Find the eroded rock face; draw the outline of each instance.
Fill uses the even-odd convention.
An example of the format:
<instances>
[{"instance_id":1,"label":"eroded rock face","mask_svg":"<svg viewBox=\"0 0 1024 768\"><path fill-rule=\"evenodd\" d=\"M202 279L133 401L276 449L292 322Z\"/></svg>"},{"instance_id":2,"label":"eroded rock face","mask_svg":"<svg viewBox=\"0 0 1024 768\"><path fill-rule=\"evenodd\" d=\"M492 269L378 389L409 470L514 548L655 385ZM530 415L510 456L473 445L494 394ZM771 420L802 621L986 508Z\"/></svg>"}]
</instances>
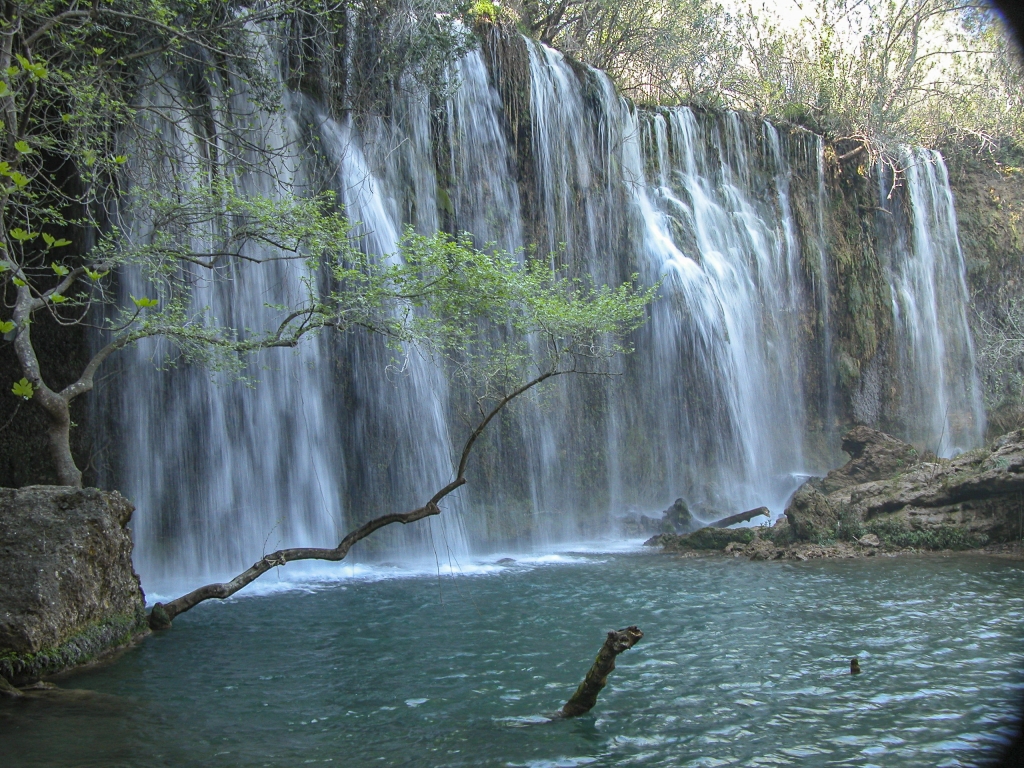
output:
<instances>
[{"instance_id":1,"label":"eroded rock face","mask_svg":"<svg viewBox=\"0 0 1024 768\"><path fill-rule=\"evenodd\" d=\"M909 469L920 461L918 451L911 445L880 431L864 426L857 426L847 432L842 441L842 449L852 457L845 465L828 473L821 483L821 489L826 495L850 486L892 477Z\"/></svg>"},{"instance_id":2,"label":"eroded rock face","mask_svg":"<svg viewBox=\"0 0 1024 768\"><path fill-rule=\"evenodd\" d=\"M135 508L118 493L56 486L32 486L19 489L0 489L0 674L17 685L85 663L131 641L146 629L143 593L131 562L132 543L126 527Z\"/></svg>"}]
</instances>

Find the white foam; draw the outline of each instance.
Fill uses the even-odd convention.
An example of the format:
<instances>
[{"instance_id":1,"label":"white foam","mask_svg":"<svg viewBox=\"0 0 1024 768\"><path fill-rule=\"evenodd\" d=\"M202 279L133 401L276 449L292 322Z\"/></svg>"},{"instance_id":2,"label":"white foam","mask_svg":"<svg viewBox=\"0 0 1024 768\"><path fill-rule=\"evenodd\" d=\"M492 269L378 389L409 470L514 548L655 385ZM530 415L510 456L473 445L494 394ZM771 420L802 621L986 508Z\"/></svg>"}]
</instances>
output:
<instances>
[{"instance_id":1,"label":"white foam","mask_svg":"<svg viewBox=\"0 0 1024 768\"><path fill-rule=\"evenodd\" d=\"M622 540L595 540L556 545L530 553L501 552L450 561L418 560L400 563L343 563L309 562L293 563L274 570L236 593L231 599L269 596L289 592L312 593L331 588L344 588L347 583L377 582L394 579L480 577L545 567L605 562L599 556L642 551L643 538ZM161 584L146 593L146 605L173 600L200 585L192 583L179 585ZM225 582L233 578L232 574L221 577ZM215 576L210 582L219 580Z\"/></svg>"}]
</instances>

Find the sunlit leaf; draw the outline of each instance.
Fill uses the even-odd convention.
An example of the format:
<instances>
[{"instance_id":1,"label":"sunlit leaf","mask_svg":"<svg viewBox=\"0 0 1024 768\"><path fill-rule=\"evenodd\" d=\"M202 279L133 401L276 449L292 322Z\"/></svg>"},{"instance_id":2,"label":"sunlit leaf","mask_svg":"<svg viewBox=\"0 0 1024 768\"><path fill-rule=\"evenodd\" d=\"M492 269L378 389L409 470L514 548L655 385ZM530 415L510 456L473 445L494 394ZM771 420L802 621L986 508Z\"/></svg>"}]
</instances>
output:
<instances>
[{"instance_id":1,"label":"sunlit leaf","mask_svg":"<svg viewBox=\"0 0 1024 768\"><path fill-rule=\"evenodd\" d=\"M16 286L21 287L23 287L27 285L24 281L19 278L14 277L16 278L13 278L13 282Z\"/></svg>"},{"instance_id":2,"label":"sunlit leaf","mask_svg":"<svg viewBox=\"0 0 1024 768\"><path fill-rule=\"evenodd\" d=\"M19 227L16 227L9 230L9 235L13 238L19 241L24 242L30 241L34 239L38 236L38 233L29 232Z\"/></svg>"},{"instance_id":3,"label":"sunlit leaf","mask_svg":"<svg viewBox=\"0 0 1024 768\"><path fill-rule=\"evenodd\" d=\"M67 299L66 297L60 294L55 293L49 297L52 302L58 304L64 303Z\"/></svg>"},{"instance_id":4,"label":"sunlit leaf","mask_svg":"<svg viewBox=\"0 0 1024 768\"><path fill-rule=\"evenodd\" d=\"M138 298L131 296L131 298L135 305L140 308L144 308L153 307L158 305L158 300L146 297Z\"/></svg>"},{"instance_id":5,"label":"sunlit leaf","mask_svg":"<svg viewBox=\"0 0 1024 768\"><path fill-rule=\"evenodd\" d=\"M65 276L70 273L68 268L60 264L55 263L51 263L51 267L56 274L61 277Z\"/></svg>"},{"instance_id":6,"label":"sunlit leaf","mask_svg":"<svg viewBox=\"0 0 1024 768\"><path fill-rule=\"evenodd\" d=\"M14 142L14 147L19 153L24 154L30 154L32 150L28 143L23 140Z\"/></svg>"},{"instance_id":7,"label":"sunlit leaf","mask_svg":"<svg viewBox=\"0 0 1024 768\"><path fill-rule=\"evenodd\" d=\"M85 272L88 277L94 281L97 281L108 274L109 274L109 271L94 271L88 268L85 268Z\"/></svg>"},{"instance_id":8,"label":"sunlit leaf","mask_svg":"<svg viewBox=\"0 0 1024 768\"><path fill-rule=\"evenodd\" d=\"M14 330L16 326L13 321L0 321L0 334L5 334L9 333Z\"/></svg>"},{"instance_id":9,"label":"sunlit leaf","mask_svg":"<svg viewBox=\"0 0 1024 768\"><path fill-rule=\"evenodd\" d=\"M12 387L12 393L16 396L21 397L26 400L31 399L35 391L33 386L26 378L22 378L21 380L14 383Z\"/></svg>"}]
</instances>

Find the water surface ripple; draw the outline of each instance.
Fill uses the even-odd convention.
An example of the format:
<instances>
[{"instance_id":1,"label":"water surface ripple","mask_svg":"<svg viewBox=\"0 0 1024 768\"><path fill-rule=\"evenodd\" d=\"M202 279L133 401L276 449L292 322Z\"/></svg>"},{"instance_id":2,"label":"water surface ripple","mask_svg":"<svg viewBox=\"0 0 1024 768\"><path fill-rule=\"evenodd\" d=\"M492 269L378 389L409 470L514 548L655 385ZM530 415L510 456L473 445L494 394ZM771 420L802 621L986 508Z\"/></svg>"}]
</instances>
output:
<instances>
[{"instance_id":1,"label":"water surface ripple","mask_svg":"<svg viewBox=\"0 0 1024 768\"><path fill-rule=\"evenodd\" d=\"M968 556L790 564L717 559L685 560L646 554L590 554L537 567L515 566L473 577L350 581L202 606L108 666L72 677L63 684L98 692L70 703L29 702L0 705L0 740L5 766L298 766L303 764L453 766L955 766L976 764L1009 736L1024 677L1024 570L1016 563ZM573 721L544 723L538 717L556 711L586 671L607 629L636 623L646 632L643 642L623 656L593 714ZM859 655L864 674L849 676L848 658Z\"/></svg>"}]
</instances>

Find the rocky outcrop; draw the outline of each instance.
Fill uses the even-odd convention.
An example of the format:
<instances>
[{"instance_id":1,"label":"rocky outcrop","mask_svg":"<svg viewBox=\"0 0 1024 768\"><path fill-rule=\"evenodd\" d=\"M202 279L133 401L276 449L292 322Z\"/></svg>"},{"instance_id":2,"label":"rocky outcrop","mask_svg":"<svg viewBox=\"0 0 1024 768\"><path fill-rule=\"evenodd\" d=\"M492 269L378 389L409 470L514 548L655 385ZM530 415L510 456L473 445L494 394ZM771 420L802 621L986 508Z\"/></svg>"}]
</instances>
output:
<instances>
[{"instance_id":1,"label":"rocky outcrop","mask_svg":"<svg viewBox=\"0 0 1024 768\"><path fill-rule=\"evenodd\" d=\"M32 486L20 489L0 489L0 676L18 685L92 661L128 643L147 630L143 593L131 562L132 542L126 527L135 508L118 493L58 486Z\"/></svg>"},{"instance_id":2,"label":"rocky outcrop","mask_svg":"<svg viewBox=\"0 0 1024 768\"><path fill-rule=\"evenodd\" d=\"M845 465L828 473L821 481L820 488L826 494L854 485L888 478L906 470L920 460L919 454L913 446L883 432L864 426L856 426L844 435L841 448L852 457Z\"/></svg>"},{"instance_id":3,"label":"rocky outcrop","mask_svg":"<svg viewBox=\"0 0 1024 768\"><path fill-rule=\"evenodd\" d=\"M699 525L695 521L685 501L681 498L677 498L671 507L664 511L662 518L670 529L678 533L685 533L692 530Z\"/></svg>"},{"instance_id":4,"label":"rocky outcrop","mask_svg":"<svg viewBox=\"0 0 1024 768\"><path fill-rule=\"evenodd\" d=\"M799 488L792 498L786 512L786 517L795 537L802 539L814 539L832 530L838 521L838 516L823 493L819 489L817 483L808 482Z\"/></svg>"},{"instance_id":5,"label":"rocky outcrop","mask_svg":"<svg viewBox=\"0 0 1024 768\"><path fill-rule=\"evenodd\" d=\"M693 533L680 535L668 533L654 537L645 542L645 546L661 546L666 552L703 551L723 551L730 545L734 543L745 545L754 541L755 533L752 528L730 529L718 529L710 527L704 527Z\"/></svg>"},{"instance_id":6,"label":"rocky outcrop","mask_svg":"<svg viewBox=\"0 0 1024 768\"><path fill-rule=\"evenodd\" d=\"M718 551L755 560L791 559L806 560L823 557L861 557L903 550L936 550L1010 547L1014 552L1024 540L1024 429L997 438L989 448L975 450L952 459L922 461L912 446L875 430L857 426L842 442L852 459L823 478L812 479L796 490L784 514L772 528L722 529L705 528L688 535L662 534L647 543L662 546L665 551L687 554Z\"/></svg>"},{"instance_id":7,"label":"rocky outcrop","mask_svg":"<svg viewBox=\"0 0 1024 768\"><path fill-rule=\"evenodd\" d=\"M832 472L821 481L809 481L795 493L785 513L796 540L860 539L866 534L876 537L881 544L930 548L965 548L992 542L1018 541L1024 531L1024 429L1000 437L987 449L978 449L948 460L919 461L911 446L875 431L857 427L843 443L853 458L843 467Z\"/></svg>"}]
</instances>

